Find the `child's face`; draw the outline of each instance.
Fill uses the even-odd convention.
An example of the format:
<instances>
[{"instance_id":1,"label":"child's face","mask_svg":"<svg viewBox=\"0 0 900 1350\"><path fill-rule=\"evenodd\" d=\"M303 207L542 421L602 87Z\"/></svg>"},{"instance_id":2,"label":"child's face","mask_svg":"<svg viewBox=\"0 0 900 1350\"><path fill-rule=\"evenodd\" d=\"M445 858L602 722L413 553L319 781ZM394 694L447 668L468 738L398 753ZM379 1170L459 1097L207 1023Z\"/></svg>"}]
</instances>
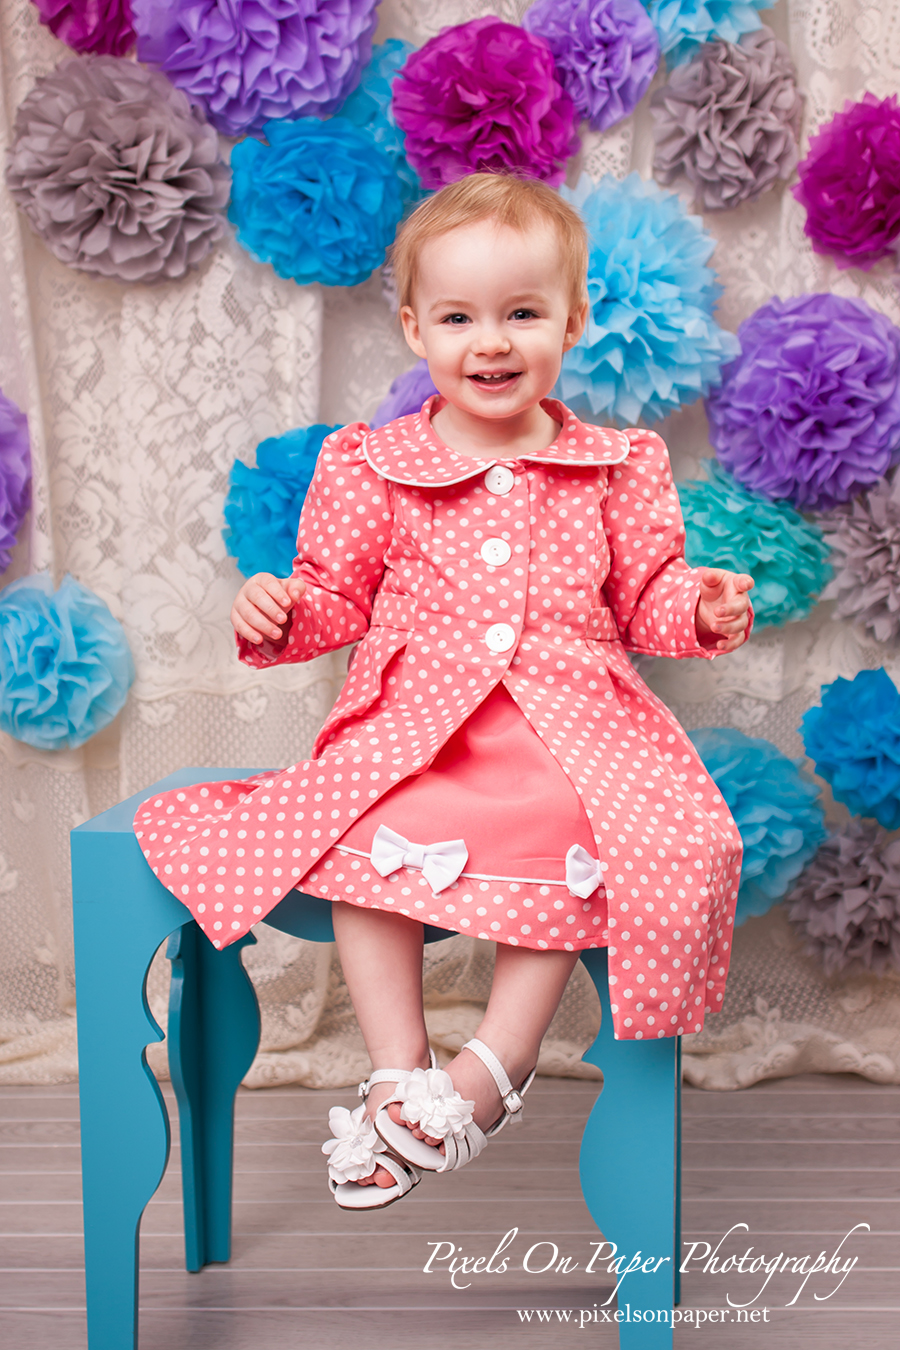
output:
<instances>
[{"instance_id":1,"label":"child's face","mask_svg":"<svg viewBox=\"0 0 900 1350\"><path fill-rule=\"evenodd\" d=\"M573 310L558 240L552 226L541 223L522 232L486 219L425 241L419 256L419 276L412 306L403 307L401 317L408 344L417 355L426 357L435 386L451 405L472 417L495 422L517 417L536 405L551 392L558 376L563 354L579 339L586 319L586 303Z\"/></svg>"}]
</instances>

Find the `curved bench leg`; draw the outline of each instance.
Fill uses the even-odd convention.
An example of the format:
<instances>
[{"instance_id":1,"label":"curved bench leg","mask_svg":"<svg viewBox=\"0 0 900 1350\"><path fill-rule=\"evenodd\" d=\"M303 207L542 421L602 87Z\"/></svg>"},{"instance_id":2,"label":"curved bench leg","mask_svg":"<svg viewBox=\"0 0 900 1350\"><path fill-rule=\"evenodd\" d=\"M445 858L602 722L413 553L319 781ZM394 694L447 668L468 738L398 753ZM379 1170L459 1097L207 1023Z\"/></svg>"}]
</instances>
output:
<instances>
[{"instance_id":1,"label":"curved bench leg","mask_svg":"<svg viewBox=\"0 0 900 1350\"><path fill-rule=\"evenodd\" d=\"M79 1081L88 1343L91 1350L130 1350L137 1345L139 1227L142 1213L164 1174L169 1148L169 1123L163 1098L146 1062L145 1046L163 1038L146 1002L146 976L154 954L185 910L151 892L164 890L139 858L146 877L129 871L127 854L118 870L114 856L97 857L78 835L73 836L73 879L79 1058Z\"/></svg>"},{"instance_id":2,"label":"curved bench leg","mask_svg":"<svg viewBox=\"0 0 900 1350\"><path fill-rule=\"evenodd\" d=\"M240 949L256 940L249 934L224 950L216 950L191 919L171 935L166 956L173 962L167 1040L170 1072L179 1110L184 1210L186 1269L196 1272L209 1262L228 1262L231 1248L234 1099L238 1086L251 1065L260 1039L260 1014L255 992L241 962Z\"/></svg>"},{"instance_id":3,"label":"curved bench leg","mask_svg":"<svg viewBox=\"0 0 900 1350\"><path fill-rule=\"evenodd\" d=\"M594 1273L604 1272L617 1257L621 1272L640 1254L640 1263L620 1283L617 1296L619 1310L629 1308L631 1320L619 1322L620 1350L671 1350L673 1337L670 1313L676 1297L677 1266L680 1260L680 1234L676 1232L678 1207L680 1080L677 1038L620 1042L613 1038L605 949L582 952L583 960L597 988L602 1004L602 1026L595 1042L582 1058L603 1068L604 1086L585 1127L580 1156L581 1185L587 1207L608 1243L616 1243L615 1255L607 1245L599 1248ZM666 1312L666 1321L656 1320L659 1311ZM644 1314L653 1312L653 1319L644 1321Z\"/></svg>"}]
</instances>

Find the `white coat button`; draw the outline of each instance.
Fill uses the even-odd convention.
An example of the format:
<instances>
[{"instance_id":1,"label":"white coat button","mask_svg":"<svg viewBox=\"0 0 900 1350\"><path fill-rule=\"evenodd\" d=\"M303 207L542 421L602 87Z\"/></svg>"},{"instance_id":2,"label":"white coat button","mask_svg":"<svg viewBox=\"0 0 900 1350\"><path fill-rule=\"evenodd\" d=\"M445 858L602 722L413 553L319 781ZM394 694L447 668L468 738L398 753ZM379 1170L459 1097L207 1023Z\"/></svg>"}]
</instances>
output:
<instances>
[{"instance_id":1,"label":"white coat button","mask_svg":"<svg viewBox=\"0 0 900 1350\"><path fill-rule=\"evenodd\" d=\"M507 651L514 646L516 639L515 630L508 624L499 623L491 626L485 636L486 643L491 652L500 654Z\"/></svg>"},{"instance_id":2,"label":"white coat button","mask_svg":"<svg viewBox=\"0 0 900 1350\"><path fill-rule=\"evenodd\" d=\"M486 473L484 481L485 486L492 494L501 495L507 495L512 489L515 483L515 478L513 472L505 466L495 465Z\"/></svg>"},{"instance_id":3,"label":"white coat button","mask_svg":"<svg viewBox=\"0 0 900 1350\"><path fill-rule=\"evenodd\" d=\"M480 550L480 556L485 563L494 566L505 565L511 558L511 547L506 541L500 538L490 538L483 543Z\"/></svg>"}]
</instances>

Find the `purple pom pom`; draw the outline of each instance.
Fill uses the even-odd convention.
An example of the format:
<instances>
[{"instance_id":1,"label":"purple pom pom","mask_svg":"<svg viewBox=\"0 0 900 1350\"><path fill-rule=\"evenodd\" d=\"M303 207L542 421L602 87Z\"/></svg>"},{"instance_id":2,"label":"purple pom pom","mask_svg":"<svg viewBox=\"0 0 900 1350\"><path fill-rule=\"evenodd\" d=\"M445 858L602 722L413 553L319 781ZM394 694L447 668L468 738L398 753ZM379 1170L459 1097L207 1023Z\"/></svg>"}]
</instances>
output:
<instances>
[{"instance_id":1,"label":"purple pom pom","mask_svg":"<svg viewBox=\"0 0 900 1350\"><path fill-rule=\"evenodd\" d=\"M396 378L392 383L388 394L378 407L370 424L373 429L377 429L398 418L413 413L419 412L425 400L437 392L430 375L427 361L422 359L408 371Z\"/></svg>"},{"instance_id":2,"label":"purple pom pom","mask_svg":"<svg viewBox=\"0 0 900 1350\"><path fill-rule=\"evenodd\" d=\"M472 172L518 172L558 186L563 180L566 158L577 149L571 100L557 81L552 54L546 42L522 29L489 16L446 29L410 55L393 85L393 107L396 123L406 135L406 154L427 189L437 189Z\"/></svg>"},{"instance_id":3,"label":"purple pom pom","mask_svg":"<svg viewBox=\"0 0 900 1350\"><path fill-rule=\"evenodd\" d=\"M801 180L792 190L807 212L805 230L816 252L833 255L839 268L855 266L866 270L891 253L900 233L900 108L895 94L881 101L867 92L859 103L849 103L811 139L808 155L797 168Z\"/></svg>"},{"instance_id":4,"label":"purple pom pom","mask_svg":"<svg viewBox=\"0 0 900 1350\"><path fill-rule=\"evenodd\" d=\"M10 561L10 552L16 541L16 533L30 505L31 467L30 447L26 416L0 392L0 571L6 570Z\"/></svg>"},{"instance_id":5,"label":"purple pom pom","mask_svg":"<svg viewBox=\"0 0 900 1350\"><path fill-rule=\"evenodd\" d=\"M558 77L578 112L595 130L604 131L632 112L648 88L660 61L660 47L655 28L641 0L537 0L523 18L523 28L547 40L554 57Z\"/></svg>"},{"instance_id":6,"label":"purple pom pom","mask_svg":"<svg viewBox=\"0 0 900 1350\"><path fill-rule=\"evenodd\" d=\"M34 0L42 22L63 42L79 53L87 52L123 56L135 43L135 33L132 25L130 0Z\"/></svg>"},{"instance_id":7,"label":"purple pom pom","mask_svg":"<svg viewBox=\"0 0 900 1350\"><path fill-rule=\"evenodd\" d=\"M132 0L140 61L159 67L195 102L203 106L211 123L220 131L230 136L259 132L266 121L333 114L359 82L362 67L370 60L378 0Z\"/></svg>"},{"instance_id":8,"label":"purple pom pom","mask_svg":"<svg viewBox=\"0 0 900 1350\"><path fill-rule=\"evenodd\" d=\"M738 328L741 355L724 370L722 386L707 399L711 441L721 462L739 482L771 499L789 499L800 509L824 510L847 501L882 478L900 457L900 330L863 301L824 293L769 301Z\"/></svg>"}]
</instances>

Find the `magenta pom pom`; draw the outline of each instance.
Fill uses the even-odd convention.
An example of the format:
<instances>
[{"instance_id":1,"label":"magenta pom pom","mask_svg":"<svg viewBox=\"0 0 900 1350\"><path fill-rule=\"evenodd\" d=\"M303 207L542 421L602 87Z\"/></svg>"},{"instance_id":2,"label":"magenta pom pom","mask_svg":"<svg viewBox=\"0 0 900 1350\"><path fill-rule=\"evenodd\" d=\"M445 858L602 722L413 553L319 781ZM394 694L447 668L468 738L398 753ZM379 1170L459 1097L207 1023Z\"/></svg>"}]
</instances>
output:
<instances>
[{"instance_id":1,"label":"magenta pom pom","mask_svg":"<svg viewBox=\"0 0 900 1350\"><path fill-rule=\"evenodd\" d=\"M792 190L807 212L805 230L816 252L833 255L839 268L858 267L866 270L893 251L900 231L900 111L896 94L880 100L868 91L858 103L849 102L811 139L809 153L797 168L801 180Z\"/></svg>"},{"instance_id":2,"label":"magenta pom pom","mask_svg":"<svg viewBox=\"0 0 900 1350\"><path fill-rule=\"evenodd\" d=\"M437 189L474 171L520 173L558 186L563 180L566 158L577 150L572 102L557 80L552 53L545 40L490 16L445 29L408 58L393 86L393 109L397 124L406 135L406 154L427 189Z\"/></svg>"},{"instance_id":3,"label":"magenta pom pom","mask_svg":"<svg viewBox=\"0 0 900 1350\"><path fill-rule=\"evenodd\" d=\"M588 120L592 128L601 132L631 113L646 91L660 62L660 47L655 28L641 0L536 0L523 19L523 27L548 41L556 63L557 74L580 115Z\"/></svg>"},{"instance_id":4,"label":"magenta pom pom","mask_svg":"<svg viewBox=\"0 0 900 1350\"><path fill-rule=\"evenodd\" d=\"M42 22L63 42L76 51L122 56L133 46L136 38L131 19L131 8L129 0L34 0Z\"/></svg>"}]
</instances>

